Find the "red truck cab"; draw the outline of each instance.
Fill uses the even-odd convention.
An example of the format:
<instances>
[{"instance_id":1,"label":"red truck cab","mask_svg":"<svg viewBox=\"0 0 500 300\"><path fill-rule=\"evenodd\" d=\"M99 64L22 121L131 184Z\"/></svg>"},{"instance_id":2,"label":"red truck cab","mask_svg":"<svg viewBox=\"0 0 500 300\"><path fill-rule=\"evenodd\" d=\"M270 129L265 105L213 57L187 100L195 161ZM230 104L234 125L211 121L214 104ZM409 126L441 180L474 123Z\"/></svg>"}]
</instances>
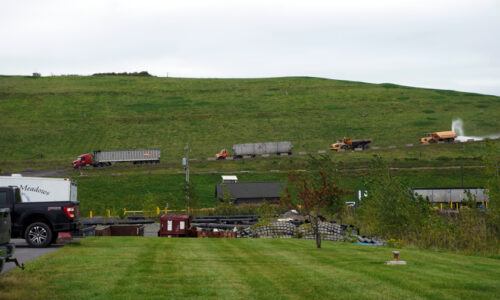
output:
<instances>
[{"instance_id":1,"label":"red truck cab","mask_svg":"<svg viewBox=\"0 0 500 300\"><path fill-rule=\"evenodd\" d=\"M75 169L83 167L88 165L92 165L93 163L93 158L92 154L88 153L87 153L79 156L78 156L77 160L73 161L73 166Z\"/></svg>"},{"instance_id":2,"label":"red truck cab","mask_svg":"<svg viewBox=\"0 0 500 300\"><path fill-rule=\"evenodd\" d=\"M223 160L227 158L230 154L229 153L226 149L222 149L219 153L216 154L216 159L219 160Z\"/></svg>"}]
</instances>

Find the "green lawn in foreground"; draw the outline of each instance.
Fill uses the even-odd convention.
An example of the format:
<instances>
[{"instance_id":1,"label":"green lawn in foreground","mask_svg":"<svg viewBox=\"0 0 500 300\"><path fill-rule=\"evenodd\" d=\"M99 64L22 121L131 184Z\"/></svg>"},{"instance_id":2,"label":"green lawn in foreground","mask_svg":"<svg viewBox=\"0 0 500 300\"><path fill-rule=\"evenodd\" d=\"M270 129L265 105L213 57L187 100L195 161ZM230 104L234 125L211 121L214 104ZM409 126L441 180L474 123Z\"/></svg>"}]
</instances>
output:
<instances>
[{"instance_id":1,"label":"green lawn in foreground","mask_svg":"<svg viewBox=\"0 0 500 300\"><path fill-rule=\"evenodd\" d=\"M314 241L290 239L186 239L113 237L109 238L91 238L84 240L78 245L71 245L27 265L26 271L15 270L0 278L0 299L7 299L241 299L496 299L500 293L500 260L496 259L411 249L402 249L402 258L408 261L408 266L387 266L383 263L391 257L391 248L383 247L357 246L351 244L324 242L321 250L314 249Z\"/></svg>"}]
</instances>

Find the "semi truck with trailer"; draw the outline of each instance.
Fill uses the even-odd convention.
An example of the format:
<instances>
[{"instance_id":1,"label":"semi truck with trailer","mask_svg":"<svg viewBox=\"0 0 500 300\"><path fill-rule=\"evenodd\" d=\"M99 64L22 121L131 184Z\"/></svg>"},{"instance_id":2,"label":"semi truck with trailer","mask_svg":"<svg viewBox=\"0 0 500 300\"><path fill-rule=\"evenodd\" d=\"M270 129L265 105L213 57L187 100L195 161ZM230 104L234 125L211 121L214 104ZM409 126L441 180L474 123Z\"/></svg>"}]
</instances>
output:
<instances>
[{"instance_id":1,"label":"semi truck with trailer","mask_svg":"<svg viewBox=\"0 0 500 300\"><path fill-rule=\"evenodd\" d=\"M372 141L369 139L362 139L354 140L351 138L343 138L342 140L338 140L335 144L331 144L330 149L333 151L337 151L354 150L358 149L361 150L365 150L369 148L369 145Z\"/></svg>"},{"instance_id":2,"label":"semi truck with trailer","mask_svg":"<svg viewBox=\"0 0 500 300\"><path fill-rule=\"evenodd\" d=\"M65 232L67 237L68 235L80 234L79 211L79 203L77 199L77 187L76 183L67 178L24 177L19 174L14 174L10 176L0 176L0 208L7 208L10 210L12 225L12 238L25 238L28 244L34 247L46 247L57 240L59 233Z\"/></svg>"},{"instance_id":3,"label":"semi truck with trailer","mask_svg":"<svg viewBox=\"0 0 500 300\"><path fill-rule=\"evenodd\" d=\"M420 141L421 144L425 144L446 143L453 143L457 137L456 133L453 131L442 131L440 132L436 132L430 133L426 136L421 138Z\"/></svg>"},{"instance_id":4,"label":"semi truck with trailer","mask_svg":"<svg viewBox=\"0 0 500 300\"><path fill-rule=\"evenodd\" d=\"M277 142L251 143L238 144L234 144L232 148L233 154L233 158L237 159L245 156L249 156L254 157L257 155L270 154L282 155L283 154L291 155L293 146L290 141L281 141ZM223 159L227 158L231 154L225 148L215 155L217 159Z\"/></svg>"},{"instance_id":5,"label":"semi truck with trailer","mask_svg":"<svg viewBox=\"0 0 500 300\"><path fill-rule=\"evenodd\" d=\"M77 159L73 161L73 167L76 169L87 166L99 167L110 166L115 163L126 162L131 162L134 164L159 163L160 159L161 151L158 149L140 149L138 150L128 150L106 151L93 151L93 152L80 155Z\"/></svg>"}]
</instances>

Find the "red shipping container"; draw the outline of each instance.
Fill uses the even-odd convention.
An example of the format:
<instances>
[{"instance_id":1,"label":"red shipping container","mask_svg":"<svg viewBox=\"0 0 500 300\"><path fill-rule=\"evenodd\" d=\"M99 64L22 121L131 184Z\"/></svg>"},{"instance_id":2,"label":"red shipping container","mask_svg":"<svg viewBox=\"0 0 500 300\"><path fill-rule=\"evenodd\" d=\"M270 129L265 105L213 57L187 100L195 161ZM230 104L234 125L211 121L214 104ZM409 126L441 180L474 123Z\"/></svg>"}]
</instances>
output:
<instances>
[{"instance_id":1,"label":"red shipping container","mask_svg":"<svg viewBox=\"0 0 500 300\"><path fill-rule=\"evenodd\" d=\"M160 218L160 229L157 236L164 237L164 236L179 237L190 236L191 232L190 227L190 219L188 215L162 215Z\"/></svg>"}]
</instances>

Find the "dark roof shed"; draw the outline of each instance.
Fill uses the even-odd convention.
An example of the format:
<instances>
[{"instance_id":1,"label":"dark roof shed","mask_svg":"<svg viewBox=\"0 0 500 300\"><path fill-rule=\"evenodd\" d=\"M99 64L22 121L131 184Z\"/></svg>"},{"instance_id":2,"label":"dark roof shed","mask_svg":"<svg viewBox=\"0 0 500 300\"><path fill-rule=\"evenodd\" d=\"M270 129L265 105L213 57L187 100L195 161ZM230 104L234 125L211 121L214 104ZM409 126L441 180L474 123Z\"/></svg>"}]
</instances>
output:
<instances>
[{"instance_id":1,"label":"dark roof shed","mask_svg":"<svg viewBox=\"0 0 500 300\"><path fill-rule=\"evenodd\" d=\"M230 195L230 199L234 200L241 199L279 199L281 194L282 188L281 183L275 182L240 182L236 183L228 183L218 184L216 187L215 195L217 199L224 199L224 193L227 191Z\"/></svg>"}]
</instances>

